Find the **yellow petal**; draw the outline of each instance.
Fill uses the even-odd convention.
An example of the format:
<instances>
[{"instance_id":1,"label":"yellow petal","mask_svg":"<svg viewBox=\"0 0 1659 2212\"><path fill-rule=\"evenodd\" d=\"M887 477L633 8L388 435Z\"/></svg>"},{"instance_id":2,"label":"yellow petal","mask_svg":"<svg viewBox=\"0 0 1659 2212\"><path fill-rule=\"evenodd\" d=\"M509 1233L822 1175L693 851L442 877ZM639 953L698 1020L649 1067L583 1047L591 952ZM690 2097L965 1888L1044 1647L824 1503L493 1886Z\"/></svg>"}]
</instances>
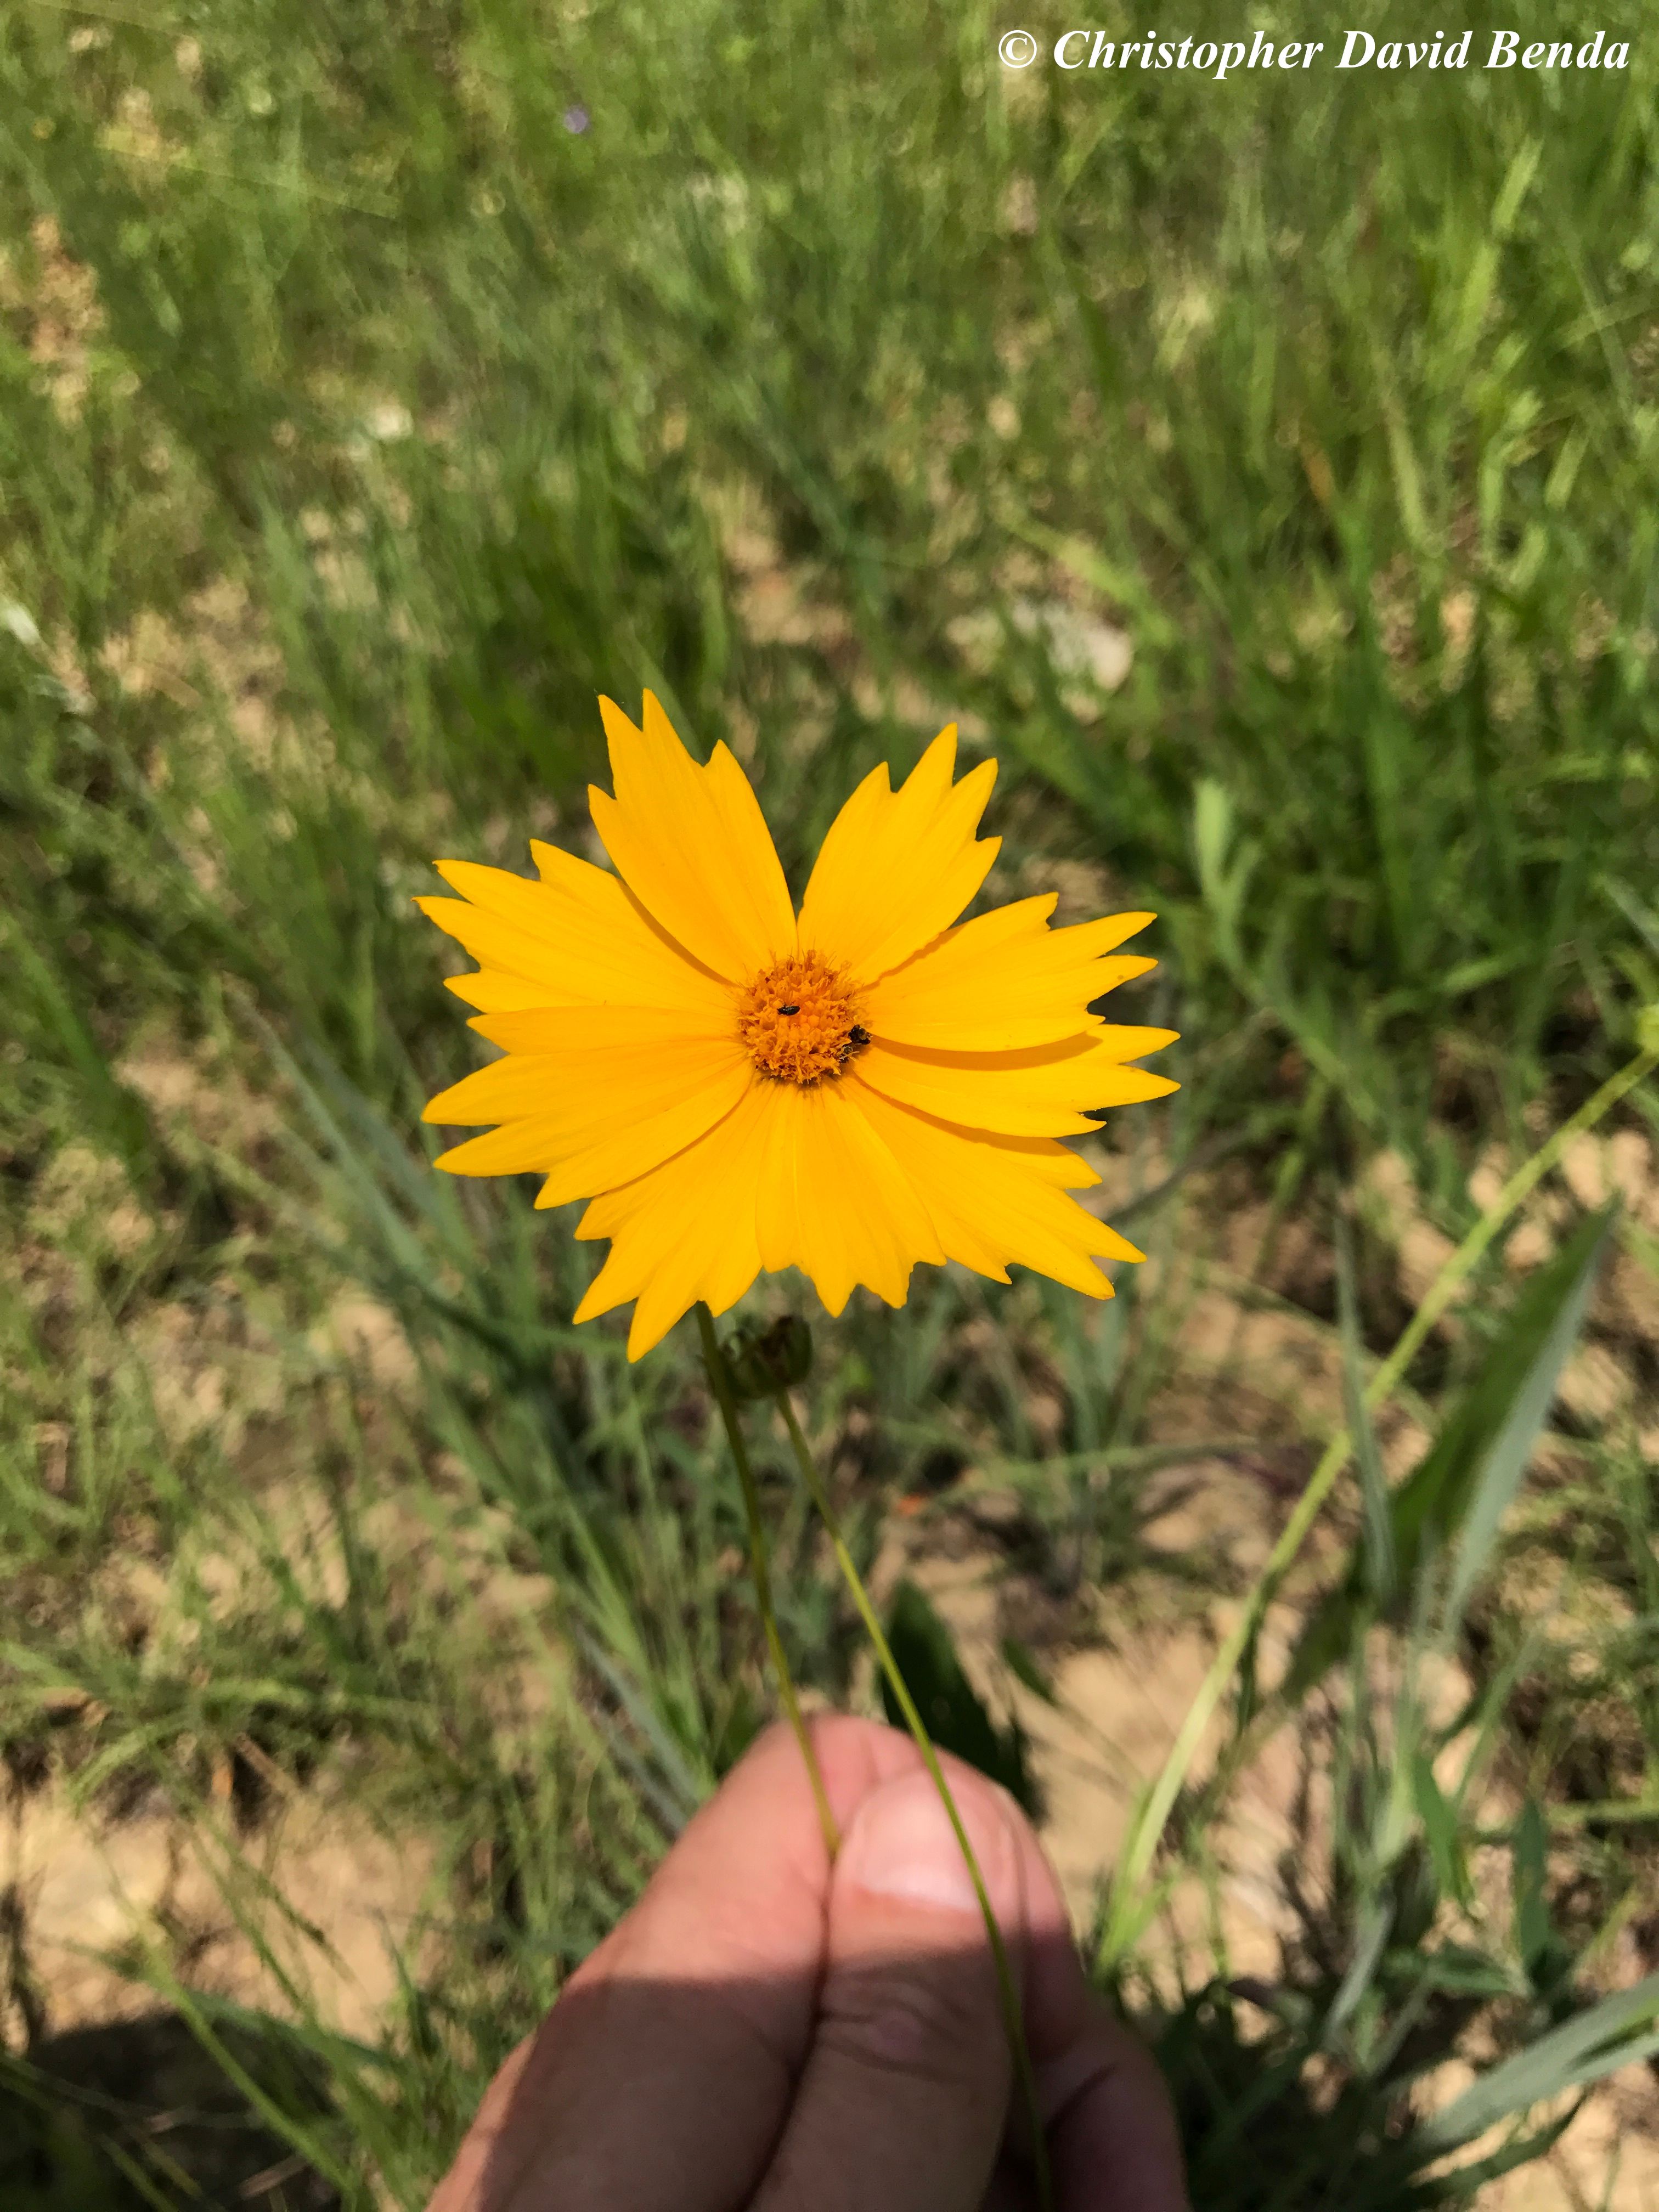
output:
<instances>
[{"instance_id":1,"label":"yellow petal","mask_svg":"<svg viewBox=\"0 0 1659 2212\"><path fill-rule=\"evenodd\" d=\"M1054 1042L1103 1026L1085 1011L1091 1001L1156 963L1131 957L1112 961L1102 957L1155 918L1143 914L1117 915L1057 931L1046 927L1058 895L1051 893L994 910L954 929L878 981L868 995L866 1026L884 1042L957 1052L1003 1051ZM1173 1033L1144 1032L1168 1042Z\"/></svg>"},{"instance_id":2,"label":"yellow petal","mask_svg":"<svg viewBox=\"0 0 1659 2212\"><path fill-rule=\"evenodd\" d=\"M876 1042L858 1057L858 1076L885 1097L958 1126L1006 1134L1056 1137L1097 1130L1085 1109L1098 1110L1163 1097L1179 1087L1164 1076L1122 1064L1139 1052L1156 1048L1146 1038L1167 1042L1170 1033L1110 1027L1057 1044L1001 1054L940 1054Z\"/></svg>"},{"instance_id":3,"label":"yellow petal","mask_svg":"<svg viewBox=\"0 0 1659 2212\"><path fill-rule=\"evenodd\" d=\"M423 1118L432 1121L501 1121L503 1126L449 1151L437 1163L447 1172L473 1175L548 1172L538 1206L555 1206L634 1179L699 1137L731 1109L750 1080L753 1066L739 1047L728 1041L684 1040L677 1052L666 1055L656 1043L538 1055L514 1054L467 1078L431 1102Z\"/></svg>"},{"instance_id":4,"label":"yellow petal","mask_svg":"<svg viewBox=\"0 0 1659 2212\"><path fill-rule=\"evenodd\" d=\"M461 976L446 979L446 988L472 1006L483 1011L501 1012L544 1006L550 1003L550 987L503 971L479 969ZM454 906L458 902L434 901L434 905Z\"/></svg>"},{"instance_id":5,"label":"yellow petal","mask_svg":"<svg viewBox=\"0 0 1659 2212\"><path fill-rule=\"evenodd\" d=\"M704 768L693 762L653 694L647 692L640 729L609 699L600 700L616 788L614 799L590 787L592 817L615 866L651 917L708 968L732 982L743 983L795 950L794 915L782 871L756 797L736 760L722 743Z\"/></svg>"},{"instance_id":6,"label":"yellow petal","mask_svg":"<svg viewBox=\"0 0 1659 2212\"><path fill-rule=\"evenodd\" d=\"M939 1263L945 1255L926 1208L843 1084L826 1082L805 1087L778 1084L757 1167L755 1213L763 1263L771 1271L795 1265L809 1276L830 1313L840 1314L854 1284L864 1282L892 1306L903 1304L912 1266L919 1261Z\"/></svg>"},{"instance_id":7,"label":"yellow petal","mask_svg":"<svg viewBox=\"0 0 1659 2212\"><path fill-rule=\"evenodd\" d=\"M534 1202L538 1209L556 1206L628 1182L696 1140L743 1096L754 1074L752 1064L745 1054L724 1064L720 1077L652 1118L615 1127L581 1153L562 1163L548 1177Z\"/></svg>"},{"instance_id":8,"label":"yellow petal","mask_svg":"<svg viewBox=\"0 0 1659 2212\"><path fill-rule=\"evenodd\" d=\"M501 971L538 987L542 995L530 1003L556 1005L595 1003L708 1009L723 1003L724 988L653 923L617 878L556 848L533 843L542 879L535 882L500 869L456 860L439 861L437 870L466 902L428 897L415 902L436 924L458 939L489 972Z\"/></svg>"},{"instance_id":9,"label":"yellow petal","mask_svg":"<svg viewBox=\"0 0 1659 2212\"><path fill-rule=\"evenodd\" d=\"M1098 1177L1064 1147L1037 1139L994 1137L959 1128L890 1103L862 1084L853 1069L843 1080L857 1093L864 1113L927 1207L946 1255L998 1280L1006 1280L1006 1264L1019 1263L1097 1297L1112 1295L1112 1285L1093 1263L1094 1254L1137 1261L1143 1255L1066 1195L1064 1190L1098 1182Z\"/></svg>"},{"instance_id":10,"label":"yellow petal","mask_svg":"<svg viewBox=\"0 0 1659 2212\"><path fill-rule=\"evenodd\" d=\"M627 1346L630 1359L639 1359L701 1297L716 1316L727 1310L752 1284L762 1266L755 1230L754 1160L776 1085L756 1075L730 1113L697 1141L635 1181L603 1194L588 1206L575 1232L579 1238L610 1237L611 1251L574 1314L579 1323L632 1299L637 1300Z\"/></svg>"},{"instance_id":11,"label":"yellow petal","mask_svg":"<svg viewBox=\"0 0 1659 2212\"><path fill-rule=\"evenodd\" d=\"M978 892L1001 843L998 839L975 842L975 834L997 772L995 761L987 761L952 787L957 730L951 724L933 741L897 793L890 791L886 764L872 770L845 804L824 839L805 895L799 921L800 944L848 967L858 982L867 983L908 958L951 926Z\"/></svg>"},{"instance_id":12,"label":"yellow petal","mask_svg":"<svg viewBox=\"0 0 1659 2212\"><path fill-rule=\"evenodd\" d=\"M690 1046L716 1042L736 1043L736 1024L732 994L723 986L717 1002L707 1014L653 1007L611 1006L545 1006L479 1014L468 1025L509 1054L575 1054L632 1045L648 1046L666 1058L680 1054Z\"/></svg>"},{"instance_id":13,"label":"yellow petal","mask_svg":"<svg viewBox=\"0 0 1659 2212\"><path fill-rule=\"evenodd\" d=\"M423 1120L449 1127L563 1114L574 1123L626 1121L652 1112L747 1058L734 1037L691 1034L685 1016L655 1008L556 1007L477 1018L477 1024L492 1041L509 1045L507 1054L463 1079L434 1097L424 1109Z\"/></svg>"}]
</instances>

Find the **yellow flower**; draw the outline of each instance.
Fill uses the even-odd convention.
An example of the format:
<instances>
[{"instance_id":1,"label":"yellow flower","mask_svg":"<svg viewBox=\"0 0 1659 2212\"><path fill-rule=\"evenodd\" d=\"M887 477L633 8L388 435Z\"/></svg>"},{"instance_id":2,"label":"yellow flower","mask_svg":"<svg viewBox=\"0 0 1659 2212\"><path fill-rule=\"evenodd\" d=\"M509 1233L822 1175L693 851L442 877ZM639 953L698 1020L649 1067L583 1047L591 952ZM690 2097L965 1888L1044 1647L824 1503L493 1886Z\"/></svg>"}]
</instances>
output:
<instances>
[{"instance_id":1,"label":"yellow flower","mask_svg":"<svg viewBox=\"0 0 1659 2212\"><path fill-rule=\"evenodd\" d=\"M1094 999L1156 963L1109 954L1154 918L1139 912L1051 931L1054 895L1026 899L952 927L981 885L1000 843L975 835L996 772L988 761L953 784L956 727L942 732L896 793L884 764L864 780L830 828L797 915L755 793L724 744L697 766L648 692L641 729L603 699L616 796L591 789L592 815L617 873L532 841L540 882L466 861L436 864L459 898L416 902L481 963L448 987L481 1012L471 1024L506 1054L431 1101L428 1122L501 1125L446 1152L439 1165L454 1174L544 1173L538 1207L591 1198L575 1235L611 1240L611 1253L574 1316L579 1322L635 1300L628 1350L638 1359L700 1298L723 1313L766 1271L799 1267L836 1315L858 1282L900 1305L915 1263L954 1260L1003 1283L1013 1261L1099 1297L1112 1292L1093 1255L1143 1256L1066 1194L1100 1178L1056 1138L1094 1130L1084 1111L1152 1098L1176 1086L1127 1063L1172 1040L1173 1031L1109 1026L1086 1011Z\"/></svg>"}]
</instances>

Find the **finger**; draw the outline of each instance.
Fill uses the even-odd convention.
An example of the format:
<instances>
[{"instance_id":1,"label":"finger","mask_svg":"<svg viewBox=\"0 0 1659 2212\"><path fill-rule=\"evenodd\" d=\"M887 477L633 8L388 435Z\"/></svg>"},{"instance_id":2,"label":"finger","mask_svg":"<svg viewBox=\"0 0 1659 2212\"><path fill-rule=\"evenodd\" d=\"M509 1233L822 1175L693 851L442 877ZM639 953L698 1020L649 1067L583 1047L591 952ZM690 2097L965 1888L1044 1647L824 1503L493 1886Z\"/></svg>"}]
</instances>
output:
<instances>
[{"instance_id":1,"label":"finger","mask_svg":"<svg viewBox=\"0 0 1659 2212\"><path fill-rule=\"evenodd\" d=\"M1186 2212L1187 2201L1177 2127L1167 2087L1151 2051L1111 2014L1103 2000L1091 1996L1085 2023L1067 2052L1038 2070L1038 2098L1046 2118L1049 2160L1057 2204L1066 2212Z\"/></svg>"},{"instance_id":2,"label":"finger","mask_svg":"<svg viewBox=\"0 0 1659 2212\"><path fill-rule=\"evenodd\" d=\"M725 2212L753 2193L780 2130L808 2045L823 1954L830 1866L800 1749L786 1728L764 1735L679 1838L635 1908L573 1977L524 2056L504 2099L494 2087L431 2212L501 2212L556 2202L562 2211ZM814 1723L811 1739L838 1826L849 1827L865 1796L916 1759L906 1739L876 1723L841 1717Z\"/></svg>"},{"instance_id":3,"label":"finger","mask_svg":"<svg viewBox=\"0 0 1659 2212\"><path fill-rule=\"evenodd\" d=\"M1018 1826L1027 1916L1024 1999L1026 2032L1057 2204L1062 2212L1185 2212L1187 2201L1177 2127L1167 2087L1150 2050L1089 1986L1072 1935L1060 1883L1033 1831L1023 1820ZM1029 2154L1029 2130L1022 2101L1014 2100L1009 2134L1014 2145Z\"/></svg>"},{"instance_id":4,"label":"finger","mask_svg":"<svg viewBox=\"0 0 1659 2212\"><path fill-rule=\"evenodd\" d=\"M484 2203L484 2184L490 2162L496 2155L501 2138L534 2044L534 2037L526 2037L509 2054L492 2081L455 2159L428 2203L428 2212L465 2212Z\"/></svg>"},{"instance_id":5,"label":"finger","mask_svg":"<svg viewBox=\"0 0 1659 2212\"><path fill-rule=\"evenodd\" d=\"M990 1948L957 1838L927 1774L913 1769L866 1796L852 1824L830 1887L826 1970L814 2042L785 2131L753 2212L976 2212L996 2162L1008 2104L1012 2063ZM1023 1854L1011 1806L984 1778L956 1768L951 1784L1019 1985L1025 1939Z\"/></svg>"}]
</instances>

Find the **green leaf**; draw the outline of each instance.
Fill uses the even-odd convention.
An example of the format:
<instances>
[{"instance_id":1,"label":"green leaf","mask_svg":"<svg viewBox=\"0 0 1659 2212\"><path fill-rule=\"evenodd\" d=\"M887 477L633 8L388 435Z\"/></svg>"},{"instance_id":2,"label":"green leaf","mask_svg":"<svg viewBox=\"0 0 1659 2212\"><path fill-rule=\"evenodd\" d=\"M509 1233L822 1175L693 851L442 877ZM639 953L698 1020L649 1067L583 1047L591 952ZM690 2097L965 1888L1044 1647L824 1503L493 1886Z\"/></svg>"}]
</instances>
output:
<instances>
[{"instance_id":1,"label":"green leaf","mask_svg":"<svg viewBox=\"0 0 1659 2212\"><path fill-rule=\"evenodd\" d=\"M1356 1931L1353 1959L1332 2002L1324 2024L1323 2040L1327 2048L1337 2048L1340 2032L1372 1988L1377 1969L1384 1955L1395 1919L1395 1908L1389 1900L1379 1898L1363 1911Z\"/></svg>"},{"instance_id":2,"label":"green leaf","mask_svg":"<svg viewBox=\"0 0 1659 2212\"><path fill-rule=\"evenodd\" d=\"M1626 1990L1613 1994L1540 2037L1529 2046L1483 2075L1449 2106L1413 2130L1413 2148L1424 2161L1462 2147L1506 2119L1628 2064L1638 2063L1659 2049L1659 2033L1634 2033L1659 2014L1659 1975L1654 1973Z\"/></svg>"},{"instance_id":3,"label":"green leaf","mask_svg":"<svg viewBox=\"0 0 1659 2212\"><path fill-rule=\"evenodd\" d=\"M1471 1947L1447 1943L1425 1956L1420 1978L1422 1986L1452 1993L1497 1998L1513 1994L1514 1979L1498 1962Z\"/></svg>"},{"instance_id":4,"label":"green leaf","mask_svg":"<svg viewBox=\"0 0 1659 2212\"><path fill-rule=\"evenodd\" d=\"M1260 850L1256 842L1248 837L1237 838L1237 821L1231 796L1224 786L1212 778L1203 778L1197 786L1193 816L1193 843L1201 891L1214 927L1217 946L1224 963L1236 975L1243 972L1244 958L1237 928Z\"/></svg>"},{"instance_id":5,"label":"green leaf","mask_svg":"<svg viewBox=\"0 0 1659 2212\"><path fill-rule=\"evenodd\" d=\"M1535 1968L1550 1943L1553 1931L1546 1895L1547 1831L1536 1801L1528 1798L1517 1821L1512 1846L1514 1931L1516 1948L1530 1978L1536 1979Z\"/></svg>"},{"instance_id":6,"label":"green leaf","mask_svg":"<svg viewBox=\"0 0 1659 2212\"><path fill-rule=\"evenodd\" d=\"M1547 1893L1547 1830L1538 1802L1529 1797L1521 1812L1512 1841L1514 1937L1516 1949L1535 1993L1547 1999L1556 1996L1565 1987L1571 1966L1571 1954L1557 1933L1549 1909Z\"/></svg>"},{"instance_id":7,"label":"green leaf","mask_svg":"<svg viewBox=\"0 0 1659 2212\"><path fill-rule=\"evenodd\" d=\"M1455 1813L1440 1788L1429 1756L1419 1750L1413 1759L1413 1795L1432 1858L1440 1890L1466 1907L1472 1902L1472 1891L1466 1859Z\"/></svg>"},{"instance_id":8,"label":"green leaf","mask_svg":"<svg viewBox=\"0 0 1659 2212\"><path fill-rule=\"evenodd\" d=\"M893 1656L934 1743L1004 1786L1027 1813L1036 1818L1039 1808L1037 1788L1027 1759L1027 1741L1017 1721L1000 1731L963 1669L948 1628L921 1589L907 1579L896 1590L884 1628ZM903 1717L888 1682L882 1680L883 1705L890 1725L902 1726Z\"/></svg>"},{"instance_id":9,"label":"green leaf","mask_svg":"<svg viewBox=\"0 0 1659 2212\"><path fill-rule=\"evenodd\" d=\"M1353 1440L1364 1510L1362 1561L1365 1583L1379 1605L1386 1610L1394 1604L1398 1587L1398 1565L1388 1488L1375 1429L1364 1402L1350 1232L1346 1218L1338 1216L1336 1249L1340 1324L1346 1421Z\"/></svg>"},{"instance_id":10,"label":"green leaf","mask_svg":"<svg viewBox=\"0 0 1659 2212\"><path fill-rule=\"evenodd\" d=\"M1518 2136L1484 2159L1454 2168L1447 2179L1460 2185L1460 2202L1469 2203L1476 2188L1547 2154L1576 2118L1583 2101L1581 2098L1564 2113L1531 2133Z\"/></svg>"},{"instance_id":11,"label":"green leaf","mask_svg":"<svg viewBox=\"0 0 1659 2212\"><path fill-rule=\"evenodd\" d=\"M1561 1271L1566 1287L1468 1493L1451 1593L1448 1601L1448 1628L1459 1623L1477 1581L1489 1562L1503 1517L1512 1504L1556 1394L1561 1370L1582 1327L1601 1260L1619 1211L1616 1202L1587 1219L1561 1257L1577 1251L1577 1267Z\"/></svg>"},{"instance_id":12,"label":"green leaf","mask_svg":"<svg viewBox=\"0 0 1659 2212\"><path fill-rule=\"evenodd\" d=\"M1425 1564L1453 1542L1459 1543L1459 1583L1466 1559L1473 1571L1487 1559L1498 1520L1524 1472L1554 1395L1559 1371L1578 1328L1613 1217L1613 1207L1586 1218L1555 1258L1525 1285L1501 1336L1487 1354L1474 1381L1417 1468L1389 1497L1389 1518L1401 1595L1413 1589ZM1369 1604L1364 1547L1357 1547L1343 1580L1311 1619L1292 1656L1279 1695L1297 1702L1348 1650Z\"/></svg>"}]
</instances>

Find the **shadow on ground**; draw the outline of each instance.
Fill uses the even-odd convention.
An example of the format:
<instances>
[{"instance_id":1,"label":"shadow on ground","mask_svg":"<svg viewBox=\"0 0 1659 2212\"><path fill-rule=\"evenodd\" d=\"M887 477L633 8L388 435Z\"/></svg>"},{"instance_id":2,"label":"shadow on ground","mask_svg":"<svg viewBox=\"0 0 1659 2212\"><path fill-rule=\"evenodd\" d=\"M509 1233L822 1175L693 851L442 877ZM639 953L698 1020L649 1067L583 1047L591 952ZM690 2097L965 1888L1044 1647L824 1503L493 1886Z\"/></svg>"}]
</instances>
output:
<instances>
[{"instance_id":1,"label":"shadow on ground","mask_svg":"<svg viewBox=\"0 0 1659 2212\"><path fill-rule=\"evenodd\" d=\"M0 2204L8 2212L156 2212L157 2207L212 2207L217 2212L333 2212L336 2192L264 2125L179 2014L163 2011L143 2018L78 2029L40 2041L24 2061L0 2054ZM316 2087L295 2080L294 2062L249 2030L226 2034L227 2047L252 2078L289 2108L295 2095L317 2107Z\"/></svg>"}]
</instances>

